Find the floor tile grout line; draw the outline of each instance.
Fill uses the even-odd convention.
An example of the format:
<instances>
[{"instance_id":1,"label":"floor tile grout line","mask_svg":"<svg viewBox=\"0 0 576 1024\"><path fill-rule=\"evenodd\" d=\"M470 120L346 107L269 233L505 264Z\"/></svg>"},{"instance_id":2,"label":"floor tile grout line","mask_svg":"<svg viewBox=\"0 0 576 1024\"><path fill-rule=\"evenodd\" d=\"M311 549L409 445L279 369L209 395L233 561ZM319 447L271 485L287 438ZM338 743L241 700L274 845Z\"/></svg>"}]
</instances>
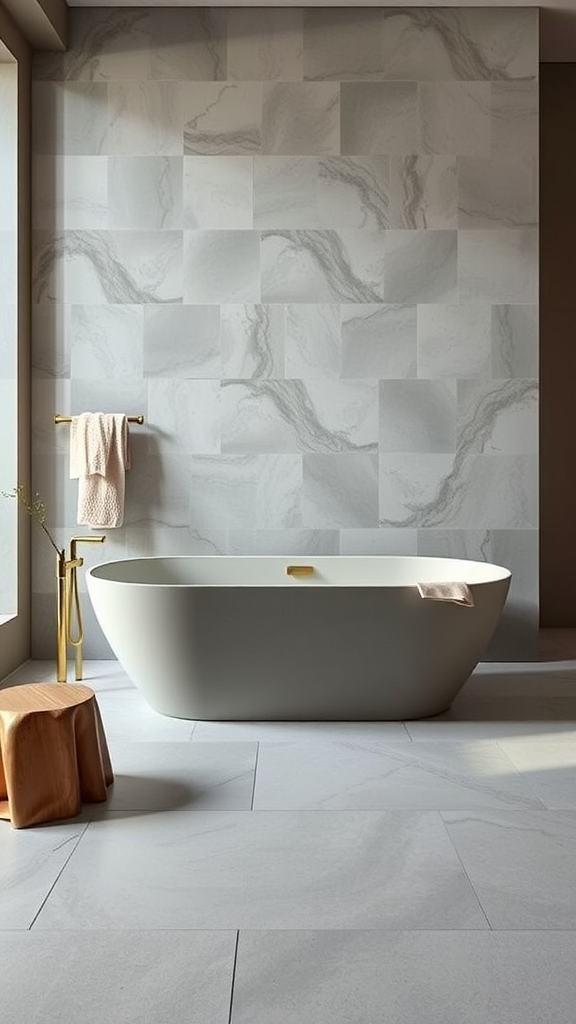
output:
<instances>
[{"instance_id":1,"label":"floor tile grout line","mask_svg":"<svg viewBox=\"0 0 576 1024\"><path fill-rule=\"evenodd\" d=\"M232 1020L234 996L236 977L237 960L238 956L239 936L240 933L238 929L236 932L235 944L232 968L232 972L230 994L230 1000L227 1024L231 1024Z\"/></svg>"},{"instance_id":2,"label":"floor tile grout line","mask_svg":"<svg viewBox=\"0 0 576 1024\"><path fill-rule=\"evenodd\" d=\"M254 771L252 791L251 797L250 808L251 811L254 810L254 803L256 786L257 772L259 757L260 747L260 743L261 742L257 741L256 746L256 750L254 764Z\"/></svg>"},{"instance_id":3,"label":"floor tile grout line","mask_svg":"<svg viewBox=\"0 0 576 1024\"><path fill-rule=\"evenodd\" d=\"M450 813L440 811L438 814L444 830L460 864L464 874L480 910L488 926L490 932L496 931L492 926L478 894L466 869L461 856L453 839L447 824L443 816L444 813Z\"/></svg>"},{"instance_id":4,"label":"floor tile grout line","mask_svg":"<svg viewBox=\"0 0 576 1024\"><path fill-rule=\"evenodd\" d=\"M36 923L40 914L54 890L63 873L77 849L81 841L88 830L90 822L87 822L80 834L69 855L65 861L41 903L30 924L27 930L31 931Z\"/></svg>"}]
</instances>

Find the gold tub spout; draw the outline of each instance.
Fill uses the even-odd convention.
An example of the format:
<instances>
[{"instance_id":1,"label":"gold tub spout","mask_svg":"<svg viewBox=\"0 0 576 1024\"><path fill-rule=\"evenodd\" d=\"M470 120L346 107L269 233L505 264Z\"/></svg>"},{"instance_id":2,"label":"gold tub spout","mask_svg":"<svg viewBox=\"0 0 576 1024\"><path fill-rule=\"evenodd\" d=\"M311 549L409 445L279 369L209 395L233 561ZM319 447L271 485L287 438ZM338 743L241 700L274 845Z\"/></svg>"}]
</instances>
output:
<instances>
[{"instance_id":1,"label":"gold tub spout","mask_svg":"<svg viewBox=\"0 0 576 1024\"><path fill-rule=\"evenodd\" d=\"M81 680L83 670L82 655L83 629L80 600L78 588L77 569L83 565L83 559L77 556L76 544L81 543L103 543L106 538L100 534L95 536L73 537L70 542L70 553L67 559L64 550L59 553L56 566L57 586L57 628L56 659L57 681L64 684L67 680L67 650L69 645L75 649L75 681ZM76 632L73 636L72 621L74 613L76 617Z\"/></svg>"},{"instance_id":2,"label":"gold tub spout","mask_svg":"<svg viewBox=\"0 0 576 1024\"><path fill-rule=\"evenodd\" d=\"M286 574L292 576L306 576L314 574L314 567L310 565L288 565L286 568Z\"/></svg>"}]
</instances>

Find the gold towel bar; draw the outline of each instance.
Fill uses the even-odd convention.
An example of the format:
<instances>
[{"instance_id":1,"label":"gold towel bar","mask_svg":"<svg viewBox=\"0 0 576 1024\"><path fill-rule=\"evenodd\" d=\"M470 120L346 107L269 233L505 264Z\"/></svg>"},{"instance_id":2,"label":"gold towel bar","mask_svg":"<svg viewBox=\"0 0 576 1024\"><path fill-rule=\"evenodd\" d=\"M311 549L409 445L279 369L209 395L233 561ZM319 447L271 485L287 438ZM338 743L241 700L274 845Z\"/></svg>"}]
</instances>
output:
<instances>
[{"instance_id":1,"label":"gold towel bar","mask_svg":"<svg viewBox=\"0 0 576 1024\"><path fill-rule=\"evenodd\" d=\"M63 416L59 414L54 414L54 424L67 423L71 422L72 418L71 416ZM137 415L129 415L127 418L130 423L136 423L140 424L140 425L144 423L144 416L141 414Z\"/></svg>"}]
</instances>

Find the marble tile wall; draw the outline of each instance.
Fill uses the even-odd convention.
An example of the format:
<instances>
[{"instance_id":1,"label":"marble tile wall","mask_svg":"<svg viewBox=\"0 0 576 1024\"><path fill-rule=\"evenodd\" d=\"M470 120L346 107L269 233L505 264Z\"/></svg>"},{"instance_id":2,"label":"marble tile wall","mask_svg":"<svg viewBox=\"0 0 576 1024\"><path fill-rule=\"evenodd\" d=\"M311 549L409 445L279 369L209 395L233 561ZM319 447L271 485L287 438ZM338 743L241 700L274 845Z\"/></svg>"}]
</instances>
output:
<instances>
[{"instance_id":1,"label":"marble tile wall","mask_svg":"<svg viewBox=\"0 0 576 1024\"><path fill-rule=\"evenodd\" d=\"M495 560L512 567L515 583L492 656L528 656L537 621L537 284L538 26L536 9L107 9L71 10L71 47L66 54L38 55L35 62L34 481L45 497L54 533L63 541L76 529L76 484L68 479L68 427L53 428L51 415L89 410L143 412L147 425L132 430L133 468L128 474L125 526L108 534L107 557L153 553L434 553ZM52 559L37 537L35 655L48 657L53 641ZM87 609L87 654L105 657L107 649Z\"/></svg>"}]
</instances>

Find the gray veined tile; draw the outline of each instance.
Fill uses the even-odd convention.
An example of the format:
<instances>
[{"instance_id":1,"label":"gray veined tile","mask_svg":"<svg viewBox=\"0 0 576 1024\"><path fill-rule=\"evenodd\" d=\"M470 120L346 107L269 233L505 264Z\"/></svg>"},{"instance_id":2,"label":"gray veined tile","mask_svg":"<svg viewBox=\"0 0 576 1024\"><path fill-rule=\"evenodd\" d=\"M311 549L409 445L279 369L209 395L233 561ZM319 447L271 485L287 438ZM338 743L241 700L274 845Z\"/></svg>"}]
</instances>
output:
<instances>
[{"instance_id":1,"label":"gray veined tile","mask_svg":"<svg viewBox=\"0 0 576 1024\"><path fill-rule=\"evenodd\" d=\"M357 529L340 529L340 555L413 555L417 554L417 531L408 529L361 528Z\"/></svg>"},{"instance_id":2,"label":"gray veined tile","mask_svg":"<svg viewBox=\"0 0 576 1024\"><path fill-rule=\"evenodd\" d=\"M340 93L337 83L295 82L264 82L262 98L262 152L268 154L307 155L339 154L340 146Z\"/></svg>"},{"instance_id":3,"label":"gray veined tile","mask_svg":"<svg viewBox=\"0 0 576 1024\"><path fill-rule=\"evenodd\" d=\"M255 743L227 743L127 742L114 750L114 768L115 780L105 809L112 811L166 811L179 808L191 810L250 810L252 797L257 747Z\"/></svg>"},{"instance_id":4,"label":"gray veined tile","mask_svg":"<svg viewBox=\"0 0 576 1024\"><path fill-rule=\"evenodd\" d=\"M447 303L456 302L458 298L458 254L459 237L457 231L431 230L426 231L390 230L385 235L384 299L390 303Z\"/></svg>"},{"instance_id":5,"label":"gray veined tile","mask_svg":"<svg viewBox=\"0 0 576 1024\"><path fill-rule=\"evenodd\" d=\"M363 155L390 154L410 155L420 151L418 112L418 86L416 82L343 82L341 86L341 153L348 155L359 154Z\"/></svg>"},{"instance_id":6,"label":"gray veined tile","mask_svg":"<svg viewBox=\"0 0 576 1024\"><path fill-rule=\"evenodd\" d=\"M150 44L150 12L140 9L136 10L83 10L70 17L68 49L62 58L62 78L68 81L146 80L147 76Z\"/></svg>"},{"instance_id":7,"label":"gray veined tile","mask_svg":"<svg viewBox=\"0 0 576 1024\"><path fill-rule=\"evenodd\" d=\"M460 301L466 303L478 301L496 304L536 304L538 292L538 235L535 229L459 230L458 235L458 261Z\"/></svg>"},{"instance_id":8,"label":"gray veined tile","mask_svg":"<svg viewBox=\"0 0 576 1024\"><path fill-rule=\"evenodd\" d=\"M198 810L152 815L108 812L107 817L92 822L34 925L40 930L165 929L309 928L334 929L459 928L481 930L488 926L439 816L433 812L251 812Z\"/></svg>"},{"instance_id":9,"label":"gray veined tile","mask_svg":"<svg viewBox=\"0 0 576 1024\"><path fill-rule=\"evenodd\" d=\"M284 307L277 305L230 305L221 306L221 332L223 377L235 379L280 378L284 377L284 348L285 322Z\"/></svg>"},{"instance_id":10,"label":"gray veined tile","mask_svg":"<svg viewBox=\"0 0 576 1024\"><path fill-rule=\"evenodd\" d=\"M201 82L182 86L182 101L184 132L184 153L203 155L243 155L261 152L262 82Z\"/></svg>"},{"instance_id":11,"label":"gray veined tile","mask_svg":"<svg viewBox=\"0 0 576 1024\"><path fill-rule=\"evenodd\" d=\"M222 450L229 452L261 453L274 452L335 452L374 451L377 443L377 391L375 382L359 381L313 380L277 380L227 381L222 383Z\"/></svg>"},{"instance_id":12,"label":"gray veined tile","mask_svg":"<svg viewBox=\"0 0 576 1024\"><path fill-rule=\"evenodd\" d=\"M305 455L303 470L303 524L311 529L375 527L378 522L378 456L366 453L347 453L336 455Z\"/></svg>"},{"instance_id":13,"label":"gray veined tile","mask_svg":"<svg viewBox=\"0 0 576 1024\"><path fill-rule=\"evenodd\" d=\"M510 158L517 159L519 155L536 156L538 149L538 85L536 81L495 81L491 85L492 155L501 158Z\"/></svg>"},{"instance_id":14,"label":"gray veined tile","mask_svg":"<svg viewBox=\"0 0 576 1024\"><path fill-rule=\"evenodd\" d=\"M482 81L446 82L421 82L419 86L419 109L421 121L421 152L429 154L448 154L490 157L491 151L491 83Z\"/></svg>"},{"instance_id":15,"label":"gray veined tile","mask_svg":"<svg viewBox=\"0 0 576 1024\"><path fill-rule=\"evenodd\" d=\"M286 529L229 529L226 553L231 554L271 554L292 557L296 555L331 555L338 554L338 530L307 530L300 528ZM251 723L253 732L248 725L245 736L241 731L246 723L203 723L197 723L198 734L196 739L224 739L231 740L261 738L260 728L262 723ZM303 723L296 723L295 729Z\"/></svg>"},{"instance_id":16,"label":"gray veined tile","mask_svg":"<svg viewBox=\"0 0 576 1024\"><path fill-rule=\"evenodd\" d=\"M154 80L209 82L226 79L226 12L212 8L192 9L150 10L150 26L149 77Z\"/></svg>"},{"instance_id":17,"label":"gray veined tile","mask_svg":"<svg viewBox=\"0 0 576 1024\"><path fill-rule=\"evenodd\" d=\"M228 1024L236 940L234 932L126 932L113 935L104 930L90 933L29 933L0 937L0 953L5 972L3 1002L4 1010L9 1020L41 1020L46 1024L56 1024L79 1006L85 1024L99 1024L104 1019L113 1018L116 1024L129 1024L136 1019L142 1024L155 1024L161 1015L176 1020L186 1015L205 1024ZM22 964L26 964L26 985L22 980Z\"/></svg>"},{"instance_id":18,"label":"gray veined tile","mask_svg":"<svg viewBox=\"0 0 576 1024\"><path fill-rule=\"evenodd\" d=\"M346 302L377 303L383 301L384 250L384 232L367 230L324 231L275 229L261 232L262 299L269 302L306 303L323 303Z\"/></svg>"},{"instance_id":19,"label":"gray veined tile","mask_svg":"<svg viewBox=\"0 0 576 1024\"><path fill-rule=\"evenodd\" d=\"M310 8L304 11L304 78L311 80L329 80L344 81L350 79L357 81L379 79L383 76L382 15L380 11L354 8L321 10Z\"/></svg>"},{"instance_id":20,"label":"gray veined tile","mask_svg":"<svg viewBox=\"0 0 576 1024\"><path fill-rule=\"evenodd\" d=\"M251 156L209 156L184 157L183 202L183 227L190 229L251 229L253 225L253 168Z\"/></svg>"},{"instance_id":21,"label":"gray veined tile","mask_svg":"<svg viewBox=\"0 0 576 1024\"><path fill-rule=\"evenodd\" d=\"M302 79L303 11L295 8L266 10L230 9L227 13L227 77L232 80L245 79L252 81L279 80L284 82Z\"/></svg>"},{"instance_id":22,"label":"gray veined tile","mask_svg":"<svg viewBox=\"0 0 576 1024\"><path fill-rule=\"evenodd\" d=\"M254 810L316 809L382 810L387 809L420 810L476 809L480 808L539 809L543 806L526 777L520 774L495 743L477 743L445 744L418 742L394 745L383 740L357 737L313 745L302 743L288 745L266 742L260 743L254 800Z\"/></svg>"},{"instance_id":23,"label":"gray veined tile","mask_svg":"<svg viewBox=\"0 0 576 1024\"><path fill-rule=\"evenodd\" d=\"M322 223L339 228L361 228L384 229L391 226L390 173L388 158L383 156L367 157L347 157L339 156L320 159L318 185L320 214Z\"/></svg>"},{"instance_id":24,"label":"gray veined tile","mask_svg":"<svg viewBox=\"0 0 576 1024\"><path fill-rule=\"evenodd\" d=\"M326 303L324 304L288 304L285 308L285 376L289 378L311 379L337 378L341 376L341 338L340 309L337 304Z\"/></svg>"},{"instance_id":25,"label":"gray veined tile","mask_svg":"<svg viewBox=\"0 0 576 1024\"><path fill-rule=\"evenodd\" d=\"M216 305L148 305L144 307L144 352L143 356L144 376L152 378L161 377L212 378L219 379L222 375L221 343L220 338L220 308ZM169 347L165 344L168 337L170 341Z\"/></svg>"},{"instance_id":26,"label":"gray veined tile","mask_svg":"<svg viewBox=\"0 0 576 1024\"><path fill-rule=\"evenodd\" d=\"M103 156L43 156L38 154L35 158L33 169L33 219L35 229L97 229L107 227L108 202L107 158Z\"/></svg>"},{"instance_id":27,"label":"gray veined tile","mask_svg":"<svg viewBox=\"0 0 576 1024\"><path fill-rule=\"evenodd\" d=\"M107 138L107 153L140 156L180 156L183 151L182 126L182 99L180 83L160 81L111 82L108 87L109 119Z\"/></svg>"},{"instance_id":28,"label":"gray veined tile","mask_svg":"<svg viewBox=\"0 0 576 1024\"><path fill-rule=\"evenodd\" d=\"M149 157L141 156L113 156L108 159L108 228L114 229L156 230L181 229L183 208L182 193L182 157L168 156Z\"/></svg>"},{"instance_id":29,"label":"gray veined tile","mask_svg":"<svg viewBox=\"0 0 576 1024\"><path fill-rule=\"evenodd\" d=\"M41 154L79 155L102 155L108 152L109 125L108 104L108 84L101 82L74 82L63 84L55 82L38 82L33 85L33 152Z\"/></svg>"},{"instance_id":30,"label":"gray veined tile","mask_svg":"<svg viewBox=\"0 0 576 1024\"><path fill-rule=\"evenodd\" d=\"M490 376L491 363L490 358L491 353L492 307L488 304L450 305L440 303L436 304L422 304L418 306L418 376L425 379L445 378L485 378Z\"/></svg>"},{"instance_id":31,"label":"gray veined tile","mask_svg":"<svg viewBox=\"0 0 576 1024\"><path fill-rule=\"evenodd\" d=\"M538 378L538 309L536 305L517 305L503 304L492 306L491 333L492 373L494 377Z\"/></svg>"},{"instance_id":32,"label":"gray veined tile","mask_svg":"<svg viewBox=\"0 0 576 1024\"><path fill-rule=\"evenodd\" d=\"M313 1020L315 1024L341 1024L345 1021L381 1021L384 1007L386 1024L404 1024L408 1021L425 1021L430 1024L485 1024L486 1020L521 1021L525 1024L539 1024L544 1020L554 1020L555 1024L572 1024L576 987L573 964L576 953L576 938L572 932L392 932L340 931L243 932L239 935L231 1024L251 1024L261 1018L269 1024L299 1024Z\"/></svg>"},{"instance_id":33,"label":"gray veined tile","mask_svg":"<svg viewBox=\"0 0 576 1024\"><path fill-rule=\"evenodd\" d=\"M0 820L0 887L2 894L0 905L0 930L26 930L31 926L43 903L77 845L86 827L85 823L72 822L56 823L31 829L14 830L8 820Z\"/></svg>"},{"instance_id":34,"label":"gray veined tile","mask_svg":"<svg viewBox=\"0 0 576 1024\"><path fill-rule=\"evenodd\" d=\"M533 227L538 223L536 185L536 166L531 161L483 159L467 157L460 157L458 161L459 201L458 226L462 228L518 228Z\"/></svg>"},{"instance_id":35,"label":"gray veined tile","mask_svg":"<svg viewBox=\"0 0 576 1024\"><path fill-rule=\"evenodd\" d=\"M319 205L319 161L317 157L307 156L275 156L254 156L254 227L258 229L283 228L319 228L328 225L323 222Z\"/></svg>"},{"instance_id":36,"label":"gray veined tile","mask_svg":"<svg viewBox=\"0 0 576 1024\"><path fill-rule=\"evenodd\" d=\"M342 322L342 378L390 378L396 380L414 376L416 372L416 306L400 304L378 304L353 305L343 304L341 308Z\"/></svg>"},{"instance_id":37,"label":"gray veined tile","mask_svg":"<svg viewBox=\"0 0 576 1024\"><path fill-rule=\"evenodd\" d=\"M72 338L70 349L70 378L141 378L143 371L143 318L141 306L125 304L90 306L77 304L73 306L71 316Z\"/></svg>"},{"instance_id":38,"label":"gray veined tile","mask_svg":"<svg viewBox=\"0 0 576 1024\"><path fill-rule=\"evenodd\" d=\"M576 814L572 811L518 811L500 812L443 813L442 818L492 929L574 929L576 920Z\"/></svg>"},{"instance_id":39,"label":"gray veined tile","mask_svg":"<svg viewBox=\"0 0 576 1024\"><path fill-rule=\"evenodd\" d=\"M576 788L574 784L576 773L576 748L572 739L564 739L560 735L552 741L549 737L511 737L499 741L499 746L521 774L546 807L551 810L576 810Z\"/></svg>"},{"instance_id":40,"label":"gray veined tile","mask_svg":"<svg viewBox=\"0 0 576 1024\"><path fill-rule=\"evenodd\" d=\"M163 425L155 439L155 451L168 454L218 454L220 450L220 383L214 380L200 380L172 379L163 377L156 380L150 380L148 386L148 420L153 425Z\"/></svg>"},{"instance_id":41,"label":"gray veined tile","mask_svg":"<svg viewBox=\"0 0 576 1024\"><path fill-rule=\"evenodd\" d=\"M392 157L390 163L390 209L391 227L405 229L455 229L458 225L458 185L457 164L455 156L412 156Z\"/></svg>"},{"instance_id":42,"label":"gray veined tile","mask_svg":"<svg viewBox=\"0 0 576 1024\"><path fill-rule=\"evenodd\" d=\"M265 530L296 530L301 526L302 516L301 512L302 488L302 456L294 454L283 455L258 455L258 478L256 491L255 526Z\"/></svg>"},{"instance_id":43,"label":"gray veined tile","mask_svg":"<svg viewBox=\"0 0 576 1024\"><path fill-rule=\"evenodd\" d=\"M459 449L466 452L503 453L536 453L538 446L538 385L536 380L524 380L489 381L461 380L457 382L458 394L458 441Z\"/></svg>"},{"instance_id":44,"label":"gray veined tile","mask_svg":"<svg viewBox=\"0 0 576 1024\"><path fill-rule=\"evenodd\" d=\"M184 231L184 302L193 304L260 302L260 257L259 240L256 233L246 230Z\"/></svg>"},{"instance_id":45,"label":"gray veined tile","mask_svg":"<svg viewBox=\"0 0 576 1024\"><path fill-rule=\"evenodd\" d=\"M254 525L259 464L257 455L228 455L215 456L193 456L190 463L190 488L188 521L194 523L195 527L203 532L216 529L252 529Z\"/></svg>"},{"instance_id":46,"label":"gray veined tile","mask_svg":"<svg viewBox=\"0 0 576 1024\"><path fill-rule=\"evenodd\" d=\"M452 452L456 450L456 386L454 381L401 380L389 381L380 381L380 408L379 447L381 452Z\"/></svg>"}]
</instances>

